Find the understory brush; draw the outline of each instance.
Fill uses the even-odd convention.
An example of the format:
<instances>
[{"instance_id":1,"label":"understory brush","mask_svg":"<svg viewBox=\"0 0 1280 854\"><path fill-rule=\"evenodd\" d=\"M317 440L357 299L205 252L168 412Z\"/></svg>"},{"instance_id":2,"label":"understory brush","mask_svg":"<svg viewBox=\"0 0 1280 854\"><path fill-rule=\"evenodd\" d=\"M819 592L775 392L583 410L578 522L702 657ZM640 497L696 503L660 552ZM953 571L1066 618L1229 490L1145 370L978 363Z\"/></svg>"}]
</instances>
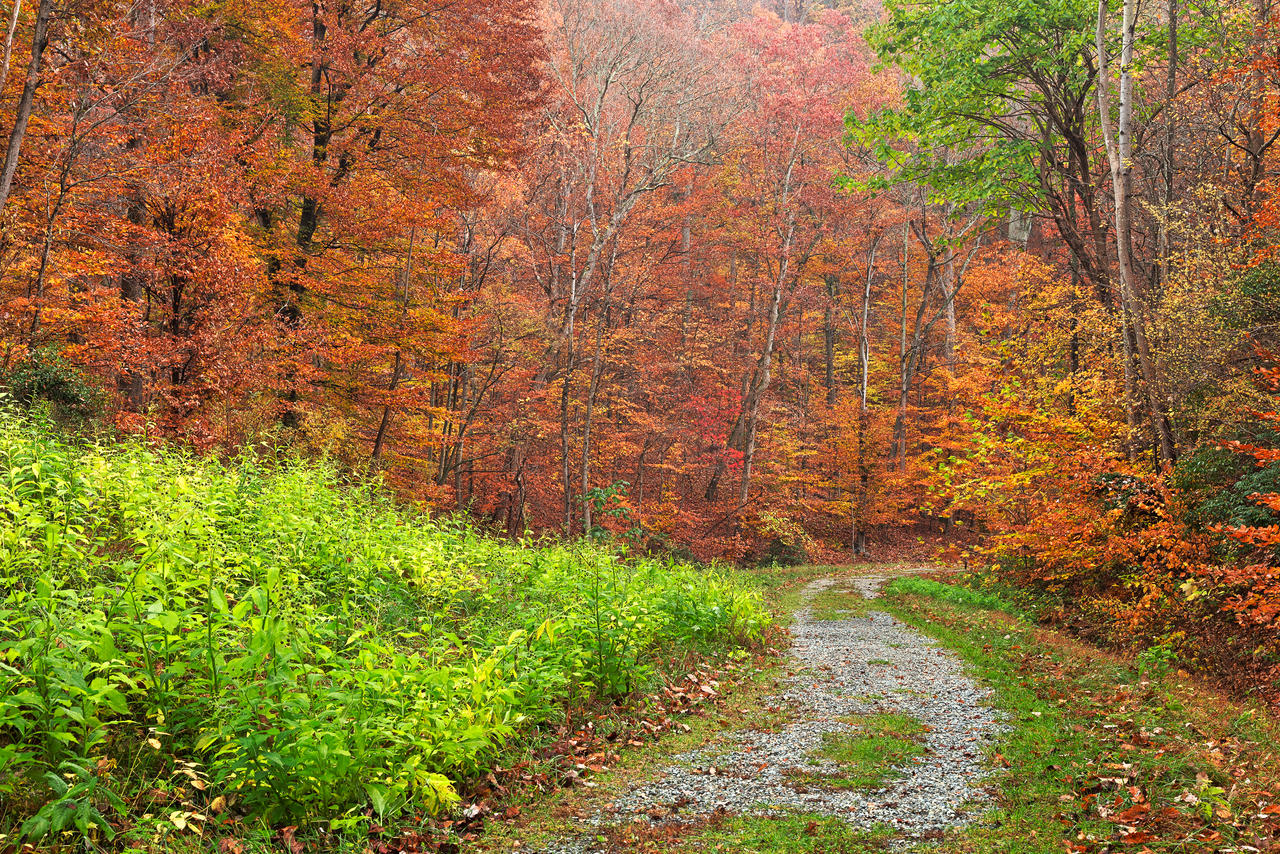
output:
<instances>
[{"instance_id":1,"label":"understory brush","mask_svg":"<svg viewBox=\"0 0 1280 854\"><path fill-rule=\"evenodd\" d=\"M1276 451L1280 415L1269 407L1246 418L1221 435L1187 448L1174 465L1156 476L1120 458L1092 453L1045 452L1034 490L1010 481L1005 496L1025 496L999 510L988 483L968 508L989 511L988 537L972 554L981 568L964 578L967 586L996 594L1041 621L1063 627L1089 641L1132 652L1143 651L1204 675L1236 695L1280 704L1280 493L1280 451ZM1262 351L1259 384L1273 403L1280 399L1280 362L1274 353Z\"/></svg>"},{"instance_id":2,"label":"understory brush","mask_svg":"<svg viewBox=\"0 0 1280 854\"><path fill-rule=\"evenodd\" d=\"M768 621L757 590L726 570L648 559L628 560L606 545L503 541L484 536L462 520L428 518L399 507L375 486L345 483L332 467L298 461L268 466L248 455L225 461L131 444L90 444L59 437L47 424L0 408L0 841L103 843L123 832L132 843L201 831L236 816L271 826L323 823L338 833L396 816L439 814L458 800L458 786L487 772L512 745L563 719L573 704L614 700L647 686L664 656L753 643Z\"/></svg>"}]
</instances>

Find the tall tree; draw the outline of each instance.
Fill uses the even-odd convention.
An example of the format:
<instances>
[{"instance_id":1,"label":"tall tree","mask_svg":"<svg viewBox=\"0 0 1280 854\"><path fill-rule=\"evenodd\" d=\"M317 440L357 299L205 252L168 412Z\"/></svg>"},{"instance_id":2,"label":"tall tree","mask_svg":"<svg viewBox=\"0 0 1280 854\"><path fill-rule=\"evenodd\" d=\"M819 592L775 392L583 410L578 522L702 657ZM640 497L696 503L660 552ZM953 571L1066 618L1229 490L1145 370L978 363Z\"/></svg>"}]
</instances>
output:
<instances>
[{"instance_id":1,"label":"tall tree","mask_svg":"<svg viewBox=\"0 0 1280 854\"><path fill-rule=\"evenodd\" d=\"M544 18L550 41L549 76L553 84L543 116L544 134L537 141L527 194L516 212L514 229L526 247L530 274L545 297L547 340L537 384L558 383L559 474L563 525L567 532L575 526L575 495L586 491L590 482L591 420L601 381L599 354L593 359L582 432L577 487L574 482L571 413L576 372L583 360L578 341L582 309L595 300L607 315L616 279L615 264L627 241L637 207L658 191L669 186L683 167L708 162L715 137L727 113L719 97L719 79L693 20L661 4L597 0L558 0L547 5ZM583 504L583 530L591 529L590 506Z\"/></svg>"},{"instance_id":2,"label":"tall tree","mask_svg":"<svg viewBox=\"0 0 1280 854\"><path fill-rule=\"evenodd\" d=\"M1137 25L1136 0L1124 0L1119 81L1119 117L1113 133L1112 127L1107 29L1107 0L1099 0L1096 38L1099 83L1097 87L1100 123L1109 161L1114 197L1115 242L1120 278L1121 302L1125 320L1135 342L1135 353L1141 373L1153 431L1156 435L1160 463L1169 467L1175 460L1174 442L1166 414L1162 405L1153 357L1147 335L1144 301L1140 299L1133 255L1133 232L1131 200L1133 157L1133 71L1135 30Z\"/></svg>"}]
</instances>

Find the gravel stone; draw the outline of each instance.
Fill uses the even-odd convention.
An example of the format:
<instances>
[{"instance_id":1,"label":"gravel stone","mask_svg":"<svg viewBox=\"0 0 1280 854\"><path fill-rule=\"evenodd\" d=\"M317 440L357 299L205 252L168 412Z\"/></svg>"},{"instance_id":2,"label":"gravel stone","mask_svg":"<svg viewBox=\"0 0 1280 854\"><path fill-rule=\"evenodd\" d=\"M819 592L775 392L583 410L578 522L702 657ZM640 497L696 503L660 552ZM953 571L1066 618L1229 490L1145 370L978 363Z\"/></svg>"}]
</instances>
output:
<instances>
[{"instance_id":1,"label":"gravel stone","mask_svg":"<svg viewBox=\"0 0 1280 854\"><path fill-rule=\"evenodd\" d=\"M840 620L816 620L807 603L821 591L842 585L836 578L812 582L802 593L805 606L796 613L792 629L796 675L787 680L783 693L767 702L788 708L787 721L779 731L742 730L730 734L730 747L704 748L680 756L653 781L641 784L614 802L614 810L583 821L584 834L552 845L547 854L583 854L594 850L598 828L633 820L686 820L722 809L731 813L764 815L793 810L839 817L858 827L891 826L910 836L964 825L985 809L989 796L983 789L983 751L1002 727L988 702L990 691L973 683L951 651L879 610ZM838 718L884 712L903 712L921 721L929 728L922 738L928 752L901 768L883 789L859 791L818 786L820 775L838 773L838 766L828 760L814 761L824 734L857 729ZM851 586L869 600L877 597L886 577L866 576L850 580ZM795 772L804 772L809 779L796 779Z\"/></svg>"}]
</instances>

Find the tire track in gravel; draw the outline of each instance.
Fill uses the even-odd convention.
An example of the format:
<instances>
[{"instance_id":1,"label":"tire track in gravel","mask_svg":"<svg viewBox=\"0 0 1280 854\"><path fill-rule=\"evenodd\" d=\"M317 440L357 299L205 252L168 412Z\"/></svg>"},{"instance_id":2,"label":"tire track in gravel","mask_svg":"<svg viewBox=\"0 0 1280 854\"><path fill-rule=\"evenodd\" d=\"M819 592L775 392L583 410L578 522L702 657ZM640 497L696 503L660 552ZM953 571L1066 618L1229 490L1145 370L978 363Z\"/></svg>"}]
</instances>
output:
<instances>
[{"instance_id":1,"label":"tire track in gravel","mask_svg":"<svg viewBox=\"0 0 1280 854\"><path fill-rule=\"evenodd\" d=\"M792 628L796 674L786 680L783 693L767 702L787 708L786 722L775 732L748 729L726 734L728 750L704 747L679 756L653 780L636 786L614 802L610 810L585 821L580 835L549 847L548 853L591 852L600 829L636 819L682 821L724 810L730 813L764 815L791 810L839 817L860 828L891 827L910 838L964 825L984 811L989 795L982 789L984 748L1001 730L995 711L986 703L990 692L969 679L957 657L935 641L869 605L866 615L834 620L817 620L809 603L825 589L853 589L873 600L887 577L865 576L848 579L825 578L810 583L802 592L803 607L796 612ZM926 724L924 755L905 765L881 789L853 790L823 784L822 776L839 774L839 767L828 759L814 760L825 733L854 732L857 727L840 719L885 712L902 712Z\"/></svg>"}]
</instances>

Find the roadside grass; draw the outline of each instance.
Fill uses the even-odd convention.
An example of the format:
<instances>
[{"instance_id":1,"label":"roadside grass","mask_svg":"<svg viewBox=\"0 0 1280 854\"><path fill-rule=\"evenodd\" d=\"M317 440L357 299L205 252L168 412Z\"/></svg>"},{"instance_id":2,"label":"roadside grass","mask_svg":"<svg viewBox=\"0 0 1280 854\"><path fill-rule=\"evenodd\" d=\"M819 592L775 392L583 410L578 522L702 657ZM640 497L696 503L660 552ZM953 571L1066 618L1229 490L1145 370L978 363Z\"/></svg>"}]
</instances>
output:
<instances>
[{"instance_id":1,"label":"roadside grass","mask_svg":"<svg viewBox=\"0 0 1280 854\"><path fill-rule=\"evenodd\" d=\"M905 576L893 580L889 586L890 592L902 595L926 596L937 601L975 608L1016 613L1016 609L1000 596L991 592L944 583L928 578Z\"/></svg>"},{"instance_id":2,"label":"roadside grass","mask_svg":"<svg viewBox=\"0 0 1280 854\"><path fill-rule=\"evenodd\" d=\"M991 686L1008 729L991 753L997 807L976 823L923 850L947 854L1134 851L1270 850L1280 839L1280 806L1275 806L1280 779L1274 745L1280 742L1280 728L1264 710L1232 703L1177 672L1151 673L1151 668L1093 649L1056 633L1038 629L1017 616L991 607L1001 600L972 590L909 577L889 584L884 605L895 616L960 654L979 680Z\"/></svg>"}]
</instances>

